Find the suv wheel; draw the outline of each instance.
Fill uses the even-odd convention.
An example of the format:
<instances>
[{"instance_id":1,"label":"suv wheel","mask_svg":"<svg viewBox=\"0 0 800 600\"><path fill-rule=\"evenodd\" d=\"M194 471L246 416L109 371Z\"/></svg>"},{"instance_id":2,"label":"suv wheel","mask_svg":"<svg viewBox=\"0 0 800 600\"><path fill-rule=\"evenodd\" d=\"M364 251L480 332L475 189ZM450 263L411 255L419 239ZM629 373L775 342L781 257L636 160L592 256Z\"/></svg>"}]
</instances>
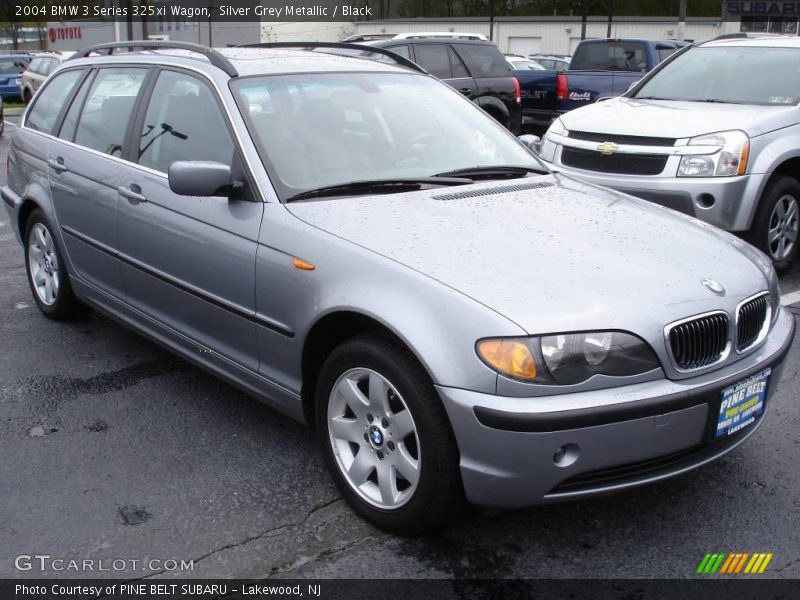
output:
<instances>
[{"instance_id":1,"label":"suv wheel","mask_svg":"<svg viewBox=\"0 0 800 600\"><path fill-rule=\"evenodd\" d=\"M55 320L64 320L82 315L86 311L73 294L60 249L42 212L37 209L32 212L27 222L25 233L25 261L29 284L34 299L42 312L48 317Z\"/></svg>"},{"instance_id":2,"label":"suv wheel","mask_svg":"<svg viewBox=\"0 0 800 600\"><path fill-rule=\"evenodd\" d=\"M316 395L316 424L325 460L340 491L360 515L379 527L402 535L416 535L442 525L460 504L462 494L456 445L445 411L425 370L408 350L388 338L369 334L346 342L334 350L323 365Z\"/></svg>"},{"instance_id":3,"label":"suv wheel","mask_svg":"<svg viewBox=\"0 0 800 600\"><path fill-rule=\"evenodd\" d=\"M22 99L25 105L29 104L32 98L32 94L30 89L26 88L24 88L22 92Z\"/></svg>"},{"instance_id":4,"label":"suv wheel","mask_svg":"<svg viewBox=\"0 0 800 600\"><path fill-rule=\"evenodd\" d=\"M774 176L768 183L762 195L750 233L750 241L772 259L776 271L783 272L790 268L800 249L800 183L794 178L787 176Z\"/></svg>"}]
</instances>

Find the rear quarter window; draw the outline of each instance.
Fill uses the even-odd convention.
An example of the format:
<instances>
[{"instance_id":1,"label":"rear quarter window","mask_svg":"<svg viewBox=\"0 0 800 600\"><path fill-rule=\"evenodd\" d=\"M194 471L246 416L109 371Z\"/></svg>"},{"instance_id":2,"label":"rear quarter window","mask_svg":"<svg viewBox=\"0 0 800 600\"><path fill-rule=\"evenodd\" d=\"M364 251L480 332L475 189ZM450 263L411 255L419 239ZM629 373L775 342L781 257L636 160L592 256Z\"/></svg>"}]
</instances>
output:
<instances>
[{"instance_id":1,"label":"rear quarter window","mask_svg":"<svg viewBox=\"0 0 800 600\"><path fill-rule=\"evenodd\" d=\"M46 133L53 133L60 112L70 95L72 90L83 74L83 70L70 70L57 75L38 95L35 103L28 115L26 122L26 127Z\"/></svg>"}]
</instances>

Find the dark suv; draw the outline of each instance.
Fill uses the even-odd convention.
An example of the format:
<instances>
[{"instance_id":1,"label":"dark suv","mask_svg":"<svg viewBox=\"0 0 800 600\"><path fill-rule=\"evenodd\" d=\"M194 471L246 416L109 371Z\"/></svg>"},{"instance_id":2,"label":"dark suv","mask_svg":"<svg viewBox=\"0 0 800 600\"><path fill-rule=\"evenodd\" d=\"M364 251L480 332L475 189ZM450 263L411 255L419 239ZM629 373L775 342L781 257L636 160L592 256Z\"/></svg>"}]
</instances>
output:
<instances>
[{"instance_id":1,"label":"dark suv","mask_svg":"<svg viewBox=\"0 0 800 600\"><path fill-rule=\"evenodd\" d=\"M521 124L521 110L520 87L503 55L493 42L485 40L434 38L421 38L377 40L362 43L390 50L419 64L431 74L447 83L477 104L513 132L517 132Z\"/></svg>"}]
</instances>

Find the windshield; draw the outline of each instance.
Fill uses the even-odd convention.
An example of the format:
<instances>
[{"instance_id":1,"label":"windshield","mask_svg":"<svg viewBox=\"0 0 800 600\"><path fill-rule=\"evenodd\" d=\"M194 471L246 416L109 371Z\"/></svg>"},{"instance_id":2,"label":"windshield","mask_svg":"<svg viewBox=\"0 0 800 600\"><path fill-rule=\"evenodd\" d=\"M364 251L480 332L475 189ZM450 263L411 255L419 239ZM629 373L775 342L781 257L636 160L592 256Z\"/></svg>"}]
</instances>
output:
<instances>
[{"instance_id":1,"label":"windshield","mask_svg":"<svg viewBox=\"0 0 800 600\"><path fill-rule=\"evenodd\" d=\"M509 62L514 70L545 70L545 68L540 64L530 60L521 60L509 59Z\"/></svg>"},{"instance_id":2,"label":"windshield","mask_svg":"<svg viewBox=\"0 0 800 600\"><path fill-rule=\"evenodd\" d=\"M245 78L235 81L232 86L259 153L284 199L308 190L360 181L422 178L459 169L512 165L545 172L545 168L502 126L445 85L432 78L409 73L326 73Z\"/></svg>"},{"instance_id":3,"label":"windshield","mask_svg":"<svg viewBox=\"0 0 800 600\"><path fill-rule=\"evenodd\" d=\"M26 69L27 61L20 59L13 59L5 58L0 60L0 73L6 74L17 73L22 73Z\"/></svg>"},{"instance_id":4,"label":"windshield","mask_svg":"<svg viewBox=\"0 0 800 600\"><path fill-rule=\"evenodd\" d=\"M679 100L767 105L790 105L800 103L800 49L794 48L759 47L697 47L689 50L678 56L659 71L637 91L635 98L657 98L669 100Z\"/></svg>"}]
</instances>

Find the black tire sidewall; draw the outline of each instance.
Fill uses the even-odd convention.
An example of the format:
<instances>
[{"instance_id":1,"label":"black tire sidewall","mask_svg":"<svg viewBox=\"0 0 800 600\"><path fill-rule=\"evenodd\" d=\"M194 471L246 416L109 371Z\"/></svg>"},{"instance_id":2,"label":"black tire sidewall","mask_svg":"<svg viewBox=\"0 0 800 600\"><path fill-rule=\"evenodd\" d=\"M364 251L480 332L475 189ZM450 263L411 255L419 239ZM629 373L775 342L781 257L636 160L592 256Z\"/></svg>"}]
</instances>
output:
<instances>
[{"instance_id":1,"label":"black tire sidewall","mask_svg":"<svg viewBox=\"0 0 800 600\"><path fill-rule=\"evenodd\" d=\"M800 240L796 241L790 256L786 259L777 261L772 257L767 240L770 220L775 206L780 198L786 195L792 195L800 207L800 182L790 176L775 176L768 183L762 195L753 223L750 233L750 242L765 253L772 260L775 271L782 273L790 268L800 252Z\"/></svg>"},{"instance_id":2,"label":"black tire sidewall","mask_svg":"<svg viewBox=\"0 0 800 600\"><path fill-rule=\"evenodd\" d=\"M459 500L461 489L456 442L440 400L426 374L422 376L421 366L411 364L409 352L394 342L378 336L364 336L346 342L333 351L322 367L316 390L315 405L315 425L325 461L340 491L360 515L382 528L403 535L416 535L442 524L445 512L452 514ZM351 368L365 368L379 373L391 382L402 396L415 422L420 448L421 465L420 480L412 498L401 507L391 510L381 509L366 502L352 488L341 472L330 444L327 419L328 401L332 387L342 374Z\"/></svg>"}]
</instances>

